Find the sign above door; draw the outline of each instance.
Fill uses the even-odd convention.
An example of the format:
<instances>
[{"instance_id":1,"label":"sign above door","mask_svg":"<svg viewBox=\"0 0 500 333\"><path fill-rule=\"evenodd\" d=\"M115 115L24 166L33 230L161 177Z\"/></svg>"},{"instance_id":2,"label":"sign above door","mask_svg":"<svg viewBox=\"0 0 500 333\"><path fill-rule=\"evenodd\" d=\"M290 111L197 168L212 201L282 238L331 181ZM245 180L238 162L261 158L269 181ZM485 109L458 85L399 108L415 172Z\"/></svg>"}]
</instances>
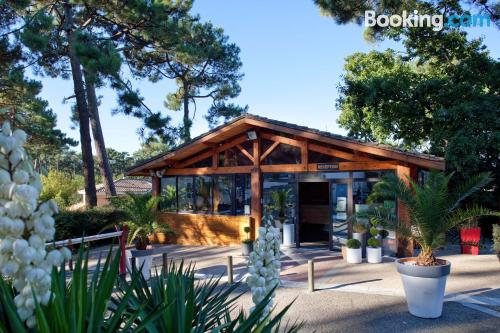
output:
<instances>
[{"instance_id":1,"label":"sign above door","mask_svg":"<svg viewBox=\"0 0 500 333\"><path fill-rule=\"evenodd\" d=\"M317 163L317 170L323 170L321 171L330 170L338 170L339 168L339 164L337 163Z\"/></svg>"}]
</instances>

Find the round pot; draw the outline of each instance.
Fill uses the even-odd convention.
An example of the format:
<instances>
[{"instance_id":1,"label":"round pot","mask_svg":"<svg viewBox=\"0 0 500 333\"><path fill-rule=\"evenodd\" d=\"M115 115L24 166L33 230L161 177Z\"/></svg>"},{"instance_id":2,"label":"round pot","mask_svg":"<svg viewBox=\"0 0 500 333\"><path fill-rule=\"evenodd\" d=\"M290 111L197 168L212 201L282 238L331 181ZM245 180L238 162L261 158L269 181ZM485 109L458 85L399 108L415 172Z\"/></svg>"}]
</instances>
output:
<instances>
[{"instance_id":1,"label":"round pot","mask_svg":"<svg viewBox=\"0 0 500 333\"><path fill-rule=\"evenodd\" d=\"M362 262L362 253L361 248L355 249L351 248L347 248L347 262L350 263L354 264L358 264Z\"/></svg>"},{"instance_id":2,"label":"round pot","mask_svg":"<svg viewBox=\"0 0 500 333\"><path fill-rule=\"evenodd\" d=\"M242 243L242 255L247 256L251 255L250 254L253 250L253 243Z\"/></svg>"},{"instance_id":3,"label":"round pot","mask_svg":"<svg viewBox=\"0 0 500 333\"><path fill-rule=\"evenodd\" d=\"M400 274L403 284L409 311L413 316L424 318L436 318L440 317L442 313L443 301L447 277L450 273L451 263L445 260L440 260L440 265L434 266L416 266L416 258L403 258L396 260L397 270Z\"/></svg>"},{"instance_id":4,"label":"round pot","mask_svg":"<svg viewBox=\"0 0 500 333\"><path fill-rule=\"evenodd\" d=\"M367 247L366 252L367 250L367 259L368 263L374 263L374 264L383 262L382 261L382 248L380 247L372 248L374 247Z\"/></svg>"},{"instance_id":5,"label":"round pot","mask_svg":"<svg viewBox=\"0 0 500 333\"><path fill-rule=\"evenodd\" d=\"M283 225L283 245L288 246L294 245L295 241L295 226L294 224L286 223L284 224Z\"/></svg>"},{"instance_id":6,"label":"round pot","mask_svg":"<svg viewBox=\"0 0 500 333\"><path fill-rule=\"evenodd\" d=\"M365 258L366 256L366 233L357 233L353 232L352 234L352 238L357 240L360 241L361 244L362 258Z\"/></svg>"}]
</instances>

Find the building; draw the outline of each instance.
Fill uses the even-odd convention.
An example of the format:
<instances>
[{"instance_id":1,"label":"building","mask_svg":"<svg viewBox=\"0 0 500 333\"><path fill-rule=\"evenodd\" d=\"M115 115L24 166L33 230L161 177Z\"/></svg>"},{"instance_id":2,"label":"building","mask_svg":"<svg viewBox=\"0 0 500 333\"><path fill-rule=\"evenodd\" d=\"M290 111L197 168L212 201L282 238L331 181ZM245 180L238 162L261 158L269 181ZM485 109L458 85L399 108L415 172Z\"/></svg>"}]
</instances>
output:
<instances>
[{"instance_id":1,"label":"building","mask_svg":"<svg viewBox=\"0 0 500 333\"><path fill-rule=\"evenodd\" d=\"M148 193L151 191L152 184L149 178L122 178L114 181L117 196L121 196L127 193L141 194ZM109 204L109 198L105 191L104 185L102 183L96 185L97 205L98 207L103 206ZM85 191L82 189L77 192L83 196L82 203L86 202L85 201ZM80 206L84 206L81 204L78 204L74 207Z\"/></svg>"},{"instance_id":2,"label":"building","mask_svg":"<svg viewBox=\"0 0 500 333\"><path fill-rule=\"evenodd\" d=\"M152 176L152 194L164 196L159 222L169 224L177 233L170 241L180 244L237 245L245 236L243 229L247 225L252 227L252 238L262 222L263 209L271 202L271 193L277 189L287 189L289 193L287 212L291 222L295 224L295 241L297 245L314 242L326 242L331 249L346 239L352 230L347 218L354 213L365 210L372 186L386 172L393 172L403 178L408 176L416 179L430 169L444 170L445 165L443 159L430 155L406 151L380 144L364 142L330 133L249 114L245 114L163 154L156 156L129 169L127 176ZM406 208L392 200L385 200L382 204L395 208L400 219L408 220ZM412 251L412 245L400 238L397 245L399 254L407 254Z\"/></svg>"}]
</instances>

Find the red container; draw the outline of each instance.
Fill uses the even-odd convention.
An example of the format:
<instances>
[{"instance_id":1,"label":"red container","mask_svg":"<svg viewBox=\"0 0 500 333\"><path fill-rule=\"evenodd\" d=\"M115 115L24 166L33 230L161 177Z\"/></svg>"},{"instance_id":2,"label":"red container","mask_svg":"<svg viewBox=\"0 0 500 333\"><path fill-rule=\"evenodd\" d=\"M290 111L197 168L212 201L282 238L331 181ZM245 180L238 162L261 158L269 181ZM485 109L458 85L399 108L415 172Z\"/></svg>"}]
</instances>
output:
<instances>
[{"instance_id":1,"label":"red container","mask_svg":"<svg viewBox=\"0 0 500 333\"><path fill-rule=\"evenodd\" d=\"M479 255L479 247L471 244L479 244L481 236L481 230L478 226L477 228L466 228L460 229L461 249L461 254L466 254Z\"/></svg>"}]
</instances>

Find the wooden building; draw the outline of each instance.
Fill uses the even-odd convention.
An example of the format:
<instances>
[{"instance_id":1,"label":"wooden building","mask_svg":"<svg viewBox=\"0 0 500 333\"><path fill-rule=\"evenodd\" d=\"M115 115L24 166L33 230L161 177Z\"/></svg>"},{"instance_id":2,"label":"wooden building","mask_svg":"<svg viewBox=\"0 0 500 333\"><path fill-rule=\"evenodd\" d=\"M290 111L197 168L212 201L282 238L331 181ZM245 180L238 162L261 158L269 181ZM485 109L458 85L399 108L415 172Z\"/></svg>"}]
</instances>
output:
<instances>
[{"instance_id":1,"label":"wooden building","mask_svg":"<svg viewBox=\"0 0 500 333\"><path fill-rule=\"evenodd\" d=\"M429 169L445 170L443 158L414 152L405 151L389 146L361 141L296 125L249 114L245 114L163 154L156 156L129 169L126 175L135 176L152 176L152 194L163 196L160 218L160 222L169 224L176 233L170 241L180 244L237 245L246 237L242 229L247 225L252 227L251 238L262 223L263 207L270 203L271 192L281 188L288 191L288 217L295 226L295 239L297 247L306 243L323 242L332 248L345 241L351 232L348 217L367 208L367 200L373 185L386 172L394 172L400 177L422 178ZM407 220L406 208L392 200L386 200L380 203L394 208L400 219ZM413 246L400 237L397 243L399 255L409 254Z\"/></svg>"}]
</instances>

